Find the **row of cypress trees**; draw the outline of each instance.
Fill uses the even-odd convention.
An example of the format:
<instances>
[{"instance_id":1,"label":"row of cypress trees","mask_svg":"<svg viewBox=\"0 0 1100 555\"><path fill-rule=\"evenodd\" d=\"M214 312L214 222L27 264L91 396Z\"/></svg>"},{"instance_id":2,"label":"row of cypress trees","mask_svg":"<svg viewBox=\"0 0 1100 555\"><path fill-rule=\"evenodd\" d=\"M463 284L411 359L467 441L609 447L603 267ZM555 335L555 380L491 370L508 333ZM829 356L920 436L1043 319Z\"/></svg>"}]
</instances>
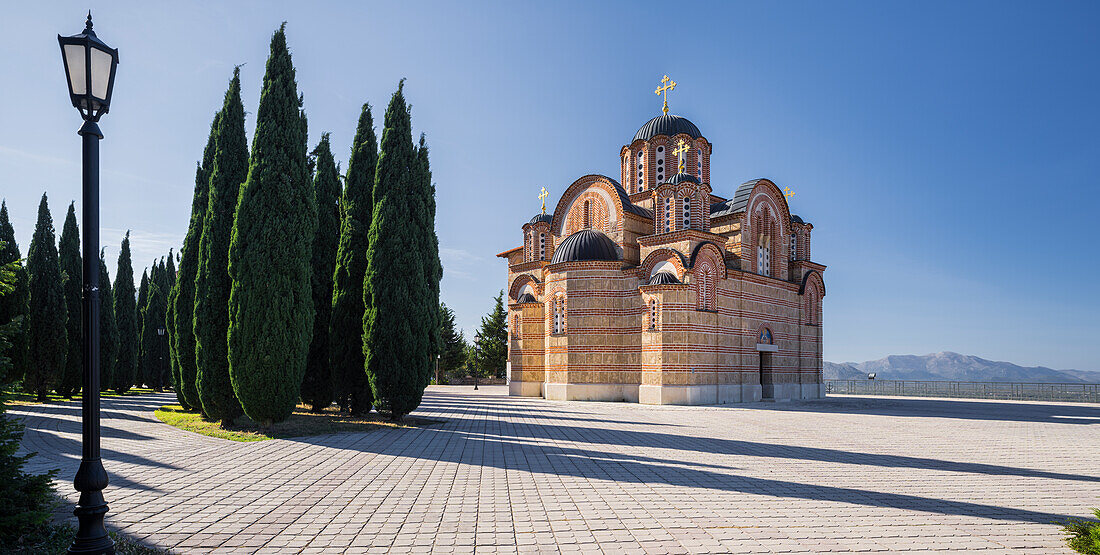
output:
<instances>
[{"instance_id":1,"label":"row of cypress trees","mask_svg":"<svg viewBox=\"0 0 1100 555\"><path fill-rule=\"evenodd\" d=\"M369 104L362 107L343 190L327 133L310 155L307 151L307 124L283 25L272 37L250 154L245 138L239 67L235 71L198 166L192 213L176 280L167 301L171 371L181 403L227 425L243 413L264 426L287 418L300 400L319 412L336 401L346 410L361 415L376 407L396 420L417 407L430 376L439 342L439 282L442 272L434 229L435 205L426 141L412 142L410 113L400 84L390 101L379 151Z\"/></svg>"},{"instance_id":2,"label":"row of cypress trees","mask_svg":"<svg viewBox=\"0 0 1100 555\"><path fill-rule=\"evenodd\" d=\"M14 291L0 299L0 322L7 323L22 316L12 347L13 376L23 384L23 388L44 401L51 390L69 399L81 390L81 367L82 311L81 296L82 272L79 232L74 204L70 203L59 241L55 244L55 232L46 194L39 203L37 222L24 267L5 203L0 203L0 265L16 264ZM158 345L156 329L164 320L158 311L162 291L166 291L175 275L171 253L167 263L154 264L154 281L143 275L141 303L135 297L128 232L122 242L113 288L108 272L103 250L99 254L101 303L100 310L100 360L102 389L113 389L122 393L141 383L158 389L168 382L157 369ZM147 309L151 297L156 305L151 314ZM147 326L151 334L143 337L143 326ZM149 296L150 287L155 285L153 297Z\"/></svg>"}]
</instances>

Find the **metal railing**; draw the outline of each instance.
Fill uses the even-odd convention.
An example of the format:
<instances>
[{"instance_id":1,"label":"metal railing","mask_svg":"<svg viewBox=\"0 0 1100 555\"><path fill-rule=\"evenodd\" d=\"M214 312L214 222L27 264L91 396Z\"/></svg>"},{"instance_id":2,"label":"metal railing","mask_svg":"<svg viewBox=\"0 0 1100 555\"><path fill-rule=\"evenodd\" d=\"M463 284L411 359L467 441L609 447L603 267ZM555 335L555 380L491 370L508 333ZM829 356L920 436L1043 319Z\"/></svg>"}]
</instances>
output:
<instances>
[{"instance_id":1,"label":"metal railing","mask_svg":"<svg viewBox=\"0 0 1100 555\"><path fill-rule=\"evenodd\" d=\"M994 382L927 381L891 380L835 380L825 379L826 393L834 394L968 398L985 399L1084 402L1100 403L1100 384L1078 383L1040 383Z\"/></svg>"}]
</instances>

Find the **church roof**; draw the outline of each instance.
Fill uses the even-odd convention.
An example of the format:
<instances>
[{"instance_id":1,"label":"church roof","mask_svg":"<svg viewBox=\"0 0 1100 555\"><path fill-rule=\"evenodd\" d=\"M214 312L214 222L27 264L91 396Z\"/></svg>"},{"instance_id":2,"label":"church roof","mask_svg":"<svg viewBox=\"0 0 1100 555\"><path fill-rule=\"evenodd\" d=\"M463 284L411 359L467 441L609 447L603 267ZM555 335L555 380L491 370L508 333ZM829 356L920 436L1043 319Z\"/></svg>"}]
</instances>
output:
<instances>
[{"instance_id":1,"label":"church roof","mask_svg":"<svg viewBox=\"0 0 1100 555\"><path fill-rule=\"evenodd\" d=\"M553 214L539 213L534 216L530 221L531 224L542 222L550 223L553 218Z\"/></svg>"},{"instance_id":2,"label":"church roof","mask_svg":"<svg viewBox=\"0 0 1100 555\"><path fill-rule=\"evenodd\" d=\"M744 212L746 208L753 189L762 179L754 179L746 182L739 186L734 195L730 200L720 203L712 204L710 209L712 218Z\"/></svg>"},{"instance_id":3,"label":"church roof","mask_svg":"<svg viewBox=\"0 0 1100 555\"><path fill-rule=\"evenodd\" d=\"M805 223L801 217L797 215L792 215L791 218L791 222L794 223Z\"/></svg>"},{"instance_id":4,"label":"church roof","mask_svg":"<svg viewBox=\"0 0 1100 555\"><path fill-rule=\"evenodd\" d=\"M601 232L590 229L585 229L576 232L565 238L555 250L550 263L554 264L562 262L583 261L611 261L620 260L616 245L611 239Z\"/></svg>"},{"instance_id":5,"label":"church roof","mask_svg":"<svg viewBox=\"0 0 1100 555\"><path fill-rule=\"evenodd\" d=\"M650 120L639 129L632 141L645 140L647 141L658 135L673 136L682 133L687 134L693 138L700 138L702 135L697 126L685 118L675 115L663 114Z\"/></svg>"},{"instance_id":6,"label":"church roof","mask_svg":"<svg viewBox=\"0 0 1100 555\"><path fill-rule=\"evenodd\" d=\"M606 179L612 183L620 199L625 210L640 216L648 218L653 218L654 216L652 211L636 205L631 202L628 195L622 185L615 180L609 177L601 176L602 178Z\"/></svg>"},{"instance_id":7,"label":"church roof","mask_svg":"<svg viewBox=\"0 0 1100 555\"><path fill-rule=\"evenodd\" d=\"M521 295L517 301L519 303L535 303L539 301L530 293L528 292Z\"/></svg>"},{"instance_id":8,"label":"church roof","mask_svg":"<svg viewBox=\"0 0 1100 555\"><path fill-rule=\"evenodd\" d=\"M647 284L648 285L677 284L681 283L673 273L665 271L660 271L651 276Z\"/></svg>"},{"instance_id":9,"label":"church roof","mask_svg":"<svg viewBox=\"0 0 1100 555\"><path fill-rule=\"evenodd\" d=\"M684 173L678 173L665 181L665 183L672 184L677 184L687 182L698 184L700 183L698 179L690 174Z\"/></svg>"}]
</instances>

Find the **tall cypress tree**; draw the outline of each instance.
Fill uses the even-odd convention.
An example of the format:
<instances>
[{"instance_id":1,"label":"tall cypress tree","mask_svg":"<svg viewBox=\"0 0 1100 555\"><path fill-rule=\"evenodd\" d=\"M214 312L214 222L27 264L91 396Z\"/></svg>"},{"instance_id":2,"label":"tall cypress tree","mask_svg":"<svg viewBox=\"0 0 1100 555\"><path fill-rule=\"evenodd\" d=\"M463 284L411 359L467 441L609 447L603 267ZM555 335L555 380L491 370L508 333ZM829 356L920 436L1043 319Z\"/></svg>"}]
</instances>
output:
<instances>
[{"instance_id":1,"label":"tall cypress tree","mask_svg":"<svg viewBox=\"0 0 1100 555\"><path fill-rule=\"evenodd\" d=\"M244 126L244 109L240 95L239 66L234 72L218 119L207 198L207 205L199 247L198 266L195 283L194 332L196 343L197 390L204 414L225 424L230 423L242 414L240 403L234 393L230 377L228 352L229 306L231 283L229 272L229 249L240 188L248 173L248 149Z\"/></svg>"},{"instance_id":2,"label":"tall cypress tree","mask_svg":"<svg viewBox=\"0 0 1100 555\"><path fill-rule=\"evenodd\" d=\"M163 340L167 342L167 347L169 359L170 378L165 380L165 385L171 385L181 406L185 410L191 410L190 406L180 392L181 384L177 353L174 340L175 332L175 306L172 300L172 292L175 291L176 274L175 261L172 248L170 249L167 261L166 276L165 301L166 311L164 324L167 333Z\"/></svg>"},{"instance_id":3,"label":"tall cypress tree","mask_svg":"<svg viewBox=\"0 0 1100 555\"><path fill-rule=\"evenodd\" d=\"M441 348L440 324L441 320L439 297L442 274L442 265L439 257L438 238L435 229L436 206L435 197L435 188L431 181L429 154L425 136L421 134L417 151L416 172L414 176L414 187L409 194L416 225L410 230L418 237L411 242L419 249L427 290L420 306L426 312L425 319L428 325L421 330L427 335L428 348L427 361L424 367L422 391L430 382L433 367Z\"/></svg>"},{"instance_id":4,"label":"tall cypress tree","mask_svg":"<svg viewBox=\"0 0 1100 555\"><path fill-rule=\"evenodd\" d=\"M373 194L378 151L370 104L363 104L352 146L345 183L340 205L341 219L333 283L332 308L330 320L330 359L336 387L336 397L342 407L356 414L368 413L373 403L373 395L365 373L362 337L363 313L363 281L367 263L367 250L374 203Z\"/></svg>"},{"instance_id":5,"label":"tall cypress tree","mask_svg":"<svg viewBox=\"0 0 1100 555\"><path fill-rule=\"evenodd\" d=\"M38 219L29 250L27 267L30 278L29 285L27 356L23 387L28 391L36 393L38 402L45 401L48 390L58 384L64 370L66 355L66 330L67 318L63 282L59 263L52 217L48 207L47 198L44 193L39 206Z\"/></svg>"},{"instance_id":6,"label":"tall cypress tree","mask_svg":"<svg viewBox=\"0 0 1100 555\"><path fill-rule=\"evenodd\" d=\"M169 317L173 322L170 340L175 352L179 378L177 393L182 405L201 410L202 406L196 384L197 372L195 357L194 312L195 280L198 266L199 242L201 238L207 203L210 174L212 170L217 125L220 111L214 117L201 162L197 163L195 185L190 221L182 249L177 279L168 299L172 310Z\"/></svg>"},{"instance_id":7,"label":"tall cypress tree","mask_svg":"<svg viewBox=\"0 0 1100 555\"><path fill-rule=\"evenodd\" d=\"M106 299L100 305L100 346L99 353L100 357L101 389L106 390L113 382L113 371L115 366L119 345L118 330L114 312L111 281L108 273L103 250L101 250L99 262L100 286L101 298Z\"/></svg>"},{"instance_id":8,"label":"tall cypress tree","mask_svg":"<svg viewBox=\"0 0 1100 555\"><path fill-rule=\"evenodd\" d=\"M297 89L294 66L286 44L284 23L272 37L259 106L248 177L240 193L230 252L230 273L232 277L229 338L230 370L234 390L247 416L265 425L288 418L299 399L313 327L314 316L310 268L312 245L317 225L316 197L308 175L306 123Z\"/></svg>"},{"instance_id":9,"label":"tall cypress tree","mask_svg":"<svg viewBox=\"0 0 1100 555\"><path fill-rule=\"evenodd\" d=\"M25 317L27 310L29 278L21 258L20 251L15 239L14 229L10 221L5 201L0 201L0 242L4 242L0 249L0 268L14 263L14 280L13 289L9 294L0 296L0 325L7 324L19 316L21 323L14 326L14 330L10 339L12 344L10 356L12 364L11 376L21 377L24 372L26 353L26 328L28 321Z\"/></svg>"},{"instance_id":10,"label":"tall cypress tree","mask_svg":"<svg viewBox=\"0 0 1100 555\"><path fill-rule=\"evenodd\" d=\"M419 219L412 211L414 202L409 201L419 172L416 149L412 141L409 110L404 99L402 82L387 108L374 189L375 207L372 216L363 291L364 297L363 347L366 371L375 399L375 405L396 421L415 409L422 395L430 350L428 339L429 313L423 306L429 291L423 259L419 248L412 243L420 237L412 228L419 224Z\"/></svg>"},{"instance_id":11,"label":"tall cypress tree","mask_svg":"<svg viewBox=\"0 0 1100 555\"><path fill-rule=\"evenodd\" d=\"M332 310L333 281L340 224L339 202L340 186L338 171L330 147L329 136L326 132L314 152L316 159L316 171L313 184L318 208L318 224L312 247L312 296L315 313L313 331L306 367L301 389L301 397L317 413L332 404L334 393L334 383L333 368L330 362L329 328Z\"/></svg>"},{"instance_id":12,"label":"tall cypress tree","mask_svg":"<svg viewBox=\"0 0 1100 555\"><path fill-rule=\"evenodd\" d=\"M148 359L146 353L149 347L148 343L148 339L144 333L148 300L149 285L150 281L149 277L148 268L143 270L137 295L137 302L136 306L137 310L138 356L138 366L137 373L135 377L134 385L148 384L144 382L144 378L148 375L149 369L146 364Z\"/></svg>"},{"instance_id":13,"label":"tall cypress tree","mask_svg":"<svg viewBox=\"0 0 1100 555\"><path fill-rule=\"evenodd\" d=\"M58 393L69 399L80 389L82 377L82 265L79 234L75 212L75 203L70 203L59 241L59 263L61 268L67 315L67 337L65 366L56 388Z\"/></svg>"},{"instance_id":14,"label":"tall cypress tree","mask_svg":"<svg viewBox=\"0 0 1100 555\"><path fill-rule=\"evenodd\" d=\"M127 391L138 381L140 324L136 302L129 236L128 230L121 244L113 288L113 305L119 339L119 346L114 369L111 388L122 394Z\"/></svg>"}]
</instances>

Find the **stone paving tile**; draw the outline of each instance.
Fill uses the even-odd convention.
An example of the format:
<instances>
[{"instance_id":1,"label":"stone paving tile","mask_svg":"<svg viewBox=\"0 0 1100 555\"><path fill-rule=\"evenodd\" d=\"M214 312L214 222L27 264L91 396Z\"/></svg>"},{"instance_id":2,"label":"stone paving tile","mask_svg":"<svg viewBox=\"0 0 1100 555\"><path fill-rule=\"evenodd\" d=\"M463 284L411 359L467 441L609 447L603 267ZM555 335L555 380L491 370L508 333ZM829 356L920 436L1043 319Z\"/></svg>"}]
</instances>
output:
<instances>
[{"instance_id":1,"label":"stone paving tile","mask_svg":"<svg viewBox=\"0 0 1100 555\"><path fill-rule=\"evenodd\" d=\"M186 553L778 553L885 552L1068 553L1055 520L1087 515L1100 497L1100 407L1095 405L894 398L831 397L821 401L708 407L654 407L616 403L557 402L506 396L503 387L464 388L430 387L416 415L442 421L432 426L240 444L185 432L159 423L151 411L175 400L171 393L103 400L103 456L112 481L105 494L110 505L109 525L151 544ZM39 452L28 466L33 472L59 467L58 489L73 503L71 479L79 461L80 416L78 403L13 407L28 426L21 449Z\"/></svg>"}]
</instances>

